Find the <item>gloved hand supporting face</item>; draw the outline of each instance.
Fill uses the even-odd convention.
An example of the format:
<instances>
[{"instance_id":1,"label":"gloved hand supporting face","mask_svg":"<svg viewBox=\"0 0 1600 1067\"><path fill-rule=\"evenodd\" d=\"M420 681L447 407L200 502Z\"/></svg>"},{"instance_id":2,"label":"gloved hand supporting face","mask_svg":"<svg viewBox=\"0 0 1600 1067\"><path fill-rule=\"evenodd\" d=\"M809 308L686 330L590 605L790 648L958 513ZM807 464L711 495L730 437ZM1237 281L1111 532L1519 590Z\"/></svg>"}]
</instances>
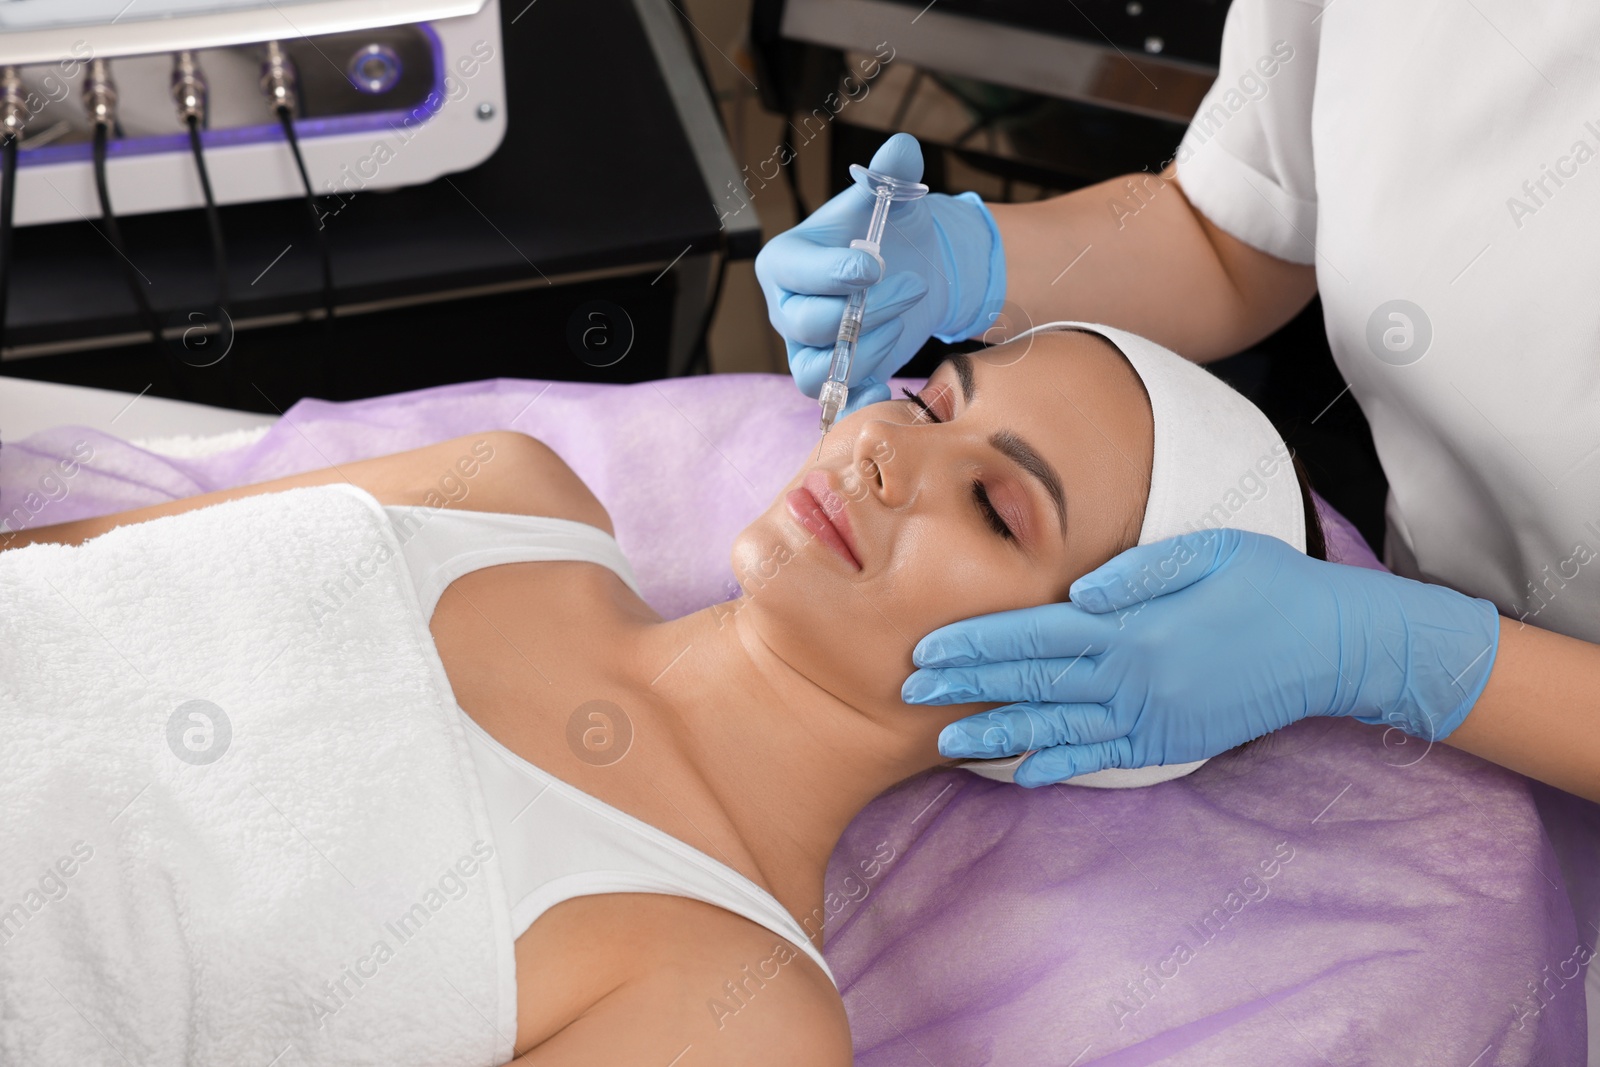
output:
<instances>
[{"instance_id":1,"label":"gloved hand supporting face","mask_svg":"<svg viewBox=\"0 0 1600 1067\"><path fill-rule=\"evenodd\" d=\"M1069 602L976 617L935 630L917 644L902 699L915 703L1006 702L1011 705L952 723L939 734L939 751L946 757L993 758L1039 749L1015 770L1018 785L1044 785L1098 770L1188 762L1216 755L1309 715L1344 715L1432 741L1446 738L1466 716L1486 685L1497 651L1500 618L1492 602L1382 572L1316 560L1273 537L1230 529L1200 531L1128 550L1072 584Z\"/></svg>"},{"instance_id":2,"label":"gloved hand supporting face","mask_svg":"<svg viewBox=\"0 0 1600 1067\"><path fill-rule=\"evenodd\" d=\"M999 311L1005 292L1004 256L997 226L976 194L935 194L891 206L882 247L883 270L867 251L849 248L850 241L866 236L873 206L872 193L854 183L798 225L769 241L755 263L773 327L785 338L791 372L800 390L815 399L827 377L832 349L850 291L870 285L844 413L890 398L886 380L901 369L932 335L949 343L982 333ZM914 182L921 179L924 161L916 139L898 132L876 151L869 168Z\"/></svg>"}]
</instances>

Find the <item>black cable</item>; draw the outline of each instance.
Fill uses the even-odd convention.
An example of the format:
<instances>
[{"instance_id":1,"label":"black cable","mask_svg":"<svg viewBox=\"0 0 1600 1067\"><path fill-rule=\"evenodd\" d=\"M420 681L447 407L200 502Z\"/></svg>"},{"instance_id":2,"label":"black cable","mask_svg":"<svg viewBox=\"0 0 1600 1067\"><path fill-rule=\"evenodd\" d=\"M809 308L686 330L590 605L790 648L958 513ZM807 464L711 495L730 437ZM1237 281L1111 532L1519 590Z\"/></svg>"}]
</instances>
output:
<instances>
[{"instance_id":1,"label":"black cable","mask_svg":"<svg viewBox=\"0 0 1600 1067\"><path fill-rule=\"evenodd\" d=\"M139 316L151 334L153 343L164 350L159 322L145 292L138 272L127 255L118 221L113 211L109 195L107 175L108 136L110 132L105 123L96 123L93 144L93 168L105 234L122 264L130 292L137 307Z\"/></svg>"},{"instance_id":2,"label":"black cable","mask_svg":"<svg viewBox=\"0 0 1600 1067\"><path fill-rule=\"evenodd\" d=\"M901 131L906 117L912 103L926 75L925 69L919 67L915 71L911 80L897 104L896 109L890 122L891 133Z\"/></svg>"},{"instance_id":3,"label":"black cable","mask_svg":"<svg viewBox=\"0 0 1600 1067\"><path fill-rule=\"evenodd\" d=\"M16 136L7 132L0 144L0 220L0 347L3 347L7 319L9 284L13 257L14 215L14 201L18 146Z\"/></svg>"},{"instance_id":4,"label":"black cable","mask_svg":"<svg viewBox=\"0 0 1600 1067\"><path fill-rule=\"evenodd\" d=\"M296 135L291 110L287 105L279 105L276 109L302 181L307 208L311 219L322 267L323 302L325 310L325 325L331 327L334 314L333 281L330 250L325 231Z\"/></svg>"},{"instance_id":5,"label":"black cable","mask_svg":"<svg viewBox=\"0 0 1600 1067\"><path fill-rule=\"evenodd\" d=\"M728 123L721 106L720 100L696 40L697 29L684 9L674 2L672 6L676 14L686 45L703 87L709 98L725 142L729 141ZM713 318L720 302L727 258L725 253L720 257L717 273L709 303L698 330L698 340L685 370L689 373L706 373L710 373L709 334ZM790 190L798 209L801 205L799 191L791 172ZM742 105L736 95L732 106L737 107ZM797 221L806 217L798 214Z\"/></svg>"},{"instance_id":6,"label":"black cable","mask_svg":"<svg viewBox=\"0 0 1600 1067\"><path fill-rule=\"evenodd\" d=\"M224 360L231 346L231 322L228 318L229 284L226 256L220 217L203 155L199 116L190 113L186 120L192 149L204 197L206 218L211 242L217 291L218 321L216 342L224 345ZM239 392L239 377L238 362L236 358L228 361L224 373L231 402L236 402Z\"/></svg>"},{"instance_id":7,"label":"black cable","mask_svg":"<svg viewBox=\"0 0 1600 1067\"><path fill-rule=\"evenodd\" d=\"M698 332L696 346L692 351L686 372L690 374L708 374L712 373L709 349L709 332L719 306L725 278L727 255L719 256L718 267L707 308L705 309Z\"/></svg>"},{"instance_id":8,"label":"black cable","mask_svg":"<svg viewBox=\"0 0 1600 1067\"><path fill-rule=\"evenodd\" d=\"M220 218L210 182L202 148L199 118L191 114L187 120L188 132L205 202L205 209L212 247L217 290L217 300L219 307L225 309L228 302L228 277L224 244Z\"/></svg>"},{"instance_id":9,"label":"black cable","mask_svg":"<svg viewBox=\"0 0 1600 1067\"><path fill-rule=\"evenodd\" d=\"M181 399L191 400L184 364L173 349L164 342L160 322L148 298L139 272L127 254L119 223L111 205L107 172L108 140L111 132L105 122L96 122L92 147L93 170L105 235L122 266L129 291L135 303L139 317L150 334L152 345L170 365L173 385Z\"/></svg>"},{"instance_id":10,"label":"black cable","mask_svg":"<svg viewBox=\"0 0 1600 1067\"><path fill-rule=\"evenodd\" d=\"M16 137L8 132L0 144L0 202L0 348L4 343L8 293L12 259L14 199L17 153Z\"/></svg>"},{"instance_id":11,"label":"black cable","mask_svg":"<svg viewBox=\"0 0 1600 1067\"><path fill-rule=\"evenodd\" d=\"M788 187L797 225L808 217L809 213L801 193L798 174L799 156L793 145L789 143L791 150L788 162L782 165Z\"/></svg>"}]
</instances>

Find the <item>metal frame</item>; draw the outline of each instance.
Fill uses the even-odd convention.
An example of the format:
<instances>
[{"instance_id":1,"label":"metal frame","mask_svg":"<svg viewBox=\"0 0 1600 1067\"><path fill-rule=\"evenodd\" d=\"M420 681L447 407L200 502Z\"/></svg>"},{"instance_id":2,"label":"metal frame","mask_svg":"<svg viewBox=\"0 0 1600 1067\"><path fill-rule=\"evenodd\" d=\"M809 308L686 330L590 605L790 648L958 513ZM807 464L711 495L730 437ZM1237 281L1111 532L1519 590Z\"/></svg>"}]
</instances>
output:
<instances>
[{"instance_id":1,"label":"metal frame","mask_svg":"<svg viewBox=\"0 0 1600 1067\"><path fill-rule=\"evenodd\" d=\"M1216 76L1215 67L1029 30L940 11L933 3L916 15L909 6L879 0L787 0L780 28L786 38L843 50L871 51L881 41L893 47L895 58L936 70L1013 88L1187 124Z\"/></svg>"},{"instance_id":2,"label":"metal frame","mask_svg":"<svg viewBox=\"0 0 1600 1067\"><path fill-rule=\"evenodd\" d=\"M687 42L668 0L632 0L634 4L703 177L711 204L719 203L728 187L740 188L741 174L724 136L715 106L698 74ZM753 208L730 215L724 228L728 253L734 258L752 258L761 244L761 223Z\"/></svg>"},{"instance_id":3,"label":"metal frame","mask_svg":"<svg viewBox=\"0 0 1600 1067\"><path fill-rule=\"evenodd\" d=\"M632 0L705 183L709 209L721 201L722 190L740 187L741 175L726 141L716 107L699 75L686 38L668 0ZM753 258L762 241L761 222L753 205L724 219L725 248L721 253L685 255L672 266L677 286L667 372L674 377L687 371L701 322L713 296L709 291L717 254L735 258Z\"/></svg>"}]
</instances>

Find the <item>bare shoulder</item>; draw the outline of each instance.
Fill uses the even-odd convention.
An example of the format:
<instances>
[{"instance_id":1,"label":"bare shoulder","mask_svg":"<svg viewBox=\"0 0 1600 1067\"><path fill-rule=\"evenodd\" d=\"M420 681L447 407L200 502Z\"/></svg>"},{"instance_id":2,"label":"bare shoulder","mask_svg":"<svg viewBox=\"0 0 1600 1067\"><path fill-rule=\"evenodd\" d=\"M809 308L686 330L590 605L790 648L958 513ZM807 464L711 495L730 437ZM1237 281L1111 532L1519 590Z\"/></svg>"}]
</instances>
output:
<instances>
[{"instance_id":1,"label":"bare shoulder","mask_svg":"<svg viewBox=\"0 0 1600 1067\"><path fill-rule=\"evenodd\" d=\"M672 927L649 923L655 936L636 939L626 976L588 1010L514 1063L523 1067L563 1067L601 1063L670 1063L677 1067L851 1067L853 1056L848 1020L841 996L823 970L800 947L748 920L703 902L671 897L660 902L673 916ZM656 905L650 895L634 898L647 911Z\"/></svg>"},{"instance_id":2,"label":"bare shoulder","mask_svg":"<svg viewBox=\"0 0 1600 1067\"><path fill-rule=\"evenodd\" d=\"M464 510L561 518L590 524L615 535L610 516L589 488L552 448L530 435L510 430L491 430L453 438L406 455L414 460L414 477L404 493L404 503Z\"/></svg>"}]
</instances>

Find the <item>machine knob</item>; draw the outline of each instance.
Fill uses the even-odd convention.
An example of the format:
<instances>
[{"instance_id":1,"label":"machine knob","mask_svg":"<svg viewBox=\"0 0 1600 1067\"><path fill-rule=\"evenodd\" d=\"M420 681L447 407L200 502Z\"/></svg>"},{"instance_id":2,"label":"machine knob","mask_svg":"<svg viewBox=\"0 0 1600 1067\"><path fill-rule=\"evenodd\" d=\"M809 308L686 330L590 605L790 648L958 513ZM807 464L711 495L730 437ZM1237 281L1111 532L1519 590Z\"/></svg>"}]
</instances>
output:
<instances>
[{"instance_id":1,"label":"machine knob","mask_svg":"<svg viewBox=\"0 0 1600 1067\"><path fill-rule=\"evenodd\" d=\"M391 90L401 77L402 65L399 56L391 47L372 42L355 52L347 65L347 74L350 80L360 91L370 94L379 94Z\"/></svg>"}]
</instances>

